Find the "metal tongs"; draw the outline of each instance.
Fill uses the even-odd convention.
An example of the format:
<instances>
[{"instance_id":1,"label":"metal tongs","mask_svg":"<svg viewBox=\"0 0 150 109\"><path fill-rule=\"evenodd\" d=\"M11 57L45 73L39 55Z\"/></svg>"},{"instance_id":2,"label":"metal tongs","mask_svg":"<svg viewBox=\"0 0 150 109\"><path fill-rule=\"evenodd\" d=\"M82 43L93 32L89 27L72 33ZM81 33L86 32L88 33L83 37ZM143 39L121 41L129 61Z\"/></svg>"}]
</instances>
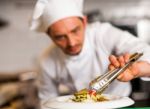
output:
<instances>
[{"instance_id":1,"label":"metal tongs","mask_svg":"<svg viewBox=\"0 0 150 109\"><path fill-rule=\"evenodd\" d=\"M135 53L132 55L131 56L129 60L123 67L114 69L115 70L109 71L106 73L100 76L99 76L90 82L90 87L89 85L90 90L93 90L97 92L95 93L102 93L108 86L112 81L116 79L118 75L124 71L132 64L140 58L143 54L144 53Z\"/></svg>"}]
</instances>

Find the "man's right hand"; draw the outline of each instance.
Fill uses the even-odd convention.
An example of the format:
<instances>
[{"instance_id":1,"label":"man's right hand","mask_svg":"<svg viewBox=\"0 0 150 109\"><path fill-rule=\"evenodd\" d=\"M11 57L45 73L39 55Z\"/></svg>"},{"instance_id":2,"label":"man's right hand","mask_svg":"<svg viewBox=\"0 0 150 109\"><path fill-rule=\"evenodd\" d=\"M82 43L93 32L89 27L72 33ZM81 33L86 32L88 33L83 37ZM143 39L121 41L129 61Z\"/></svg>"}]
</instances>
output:
<instances>
[{"instance_id":1,"label":"man's right hand","mask_svg":"<svg viewBox=\"0 0 150 109\"><path fill-rule=\"evenodd\" d=\"M126 82L138 77L146 76L150 76L150 64L144 61L139 61L132 64L132 65L117 77L117 79L121 81ZM112 70L116 68L122 67L128 62L131 55L128 53L126 53L120 56L116 56L112 55L109 56L110 65L109 63L109 70Z\"/></svg>"}]
</instances>

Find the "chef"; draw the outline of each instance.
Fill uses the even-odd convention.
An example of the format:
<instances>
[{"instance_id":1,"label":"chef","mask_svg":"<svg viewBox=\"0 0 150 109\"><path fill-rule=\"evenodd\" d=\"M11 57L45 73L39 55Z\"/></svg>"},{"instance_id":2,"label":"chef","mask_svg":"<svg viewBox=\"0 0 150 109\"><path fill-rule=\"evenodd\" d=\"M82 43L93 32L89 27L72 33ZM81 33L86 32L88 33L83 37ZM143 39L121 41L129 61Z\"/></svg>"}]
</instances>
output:
<instances>
[{"instance_id":1,"label":"chef","mask_svg":"<svg viewBox=\"0 0 150 109\"><path fill-rule=\"evenodd\" d=\"M136 77L141 76L145 76L150 68L150 47L145 43L144 43L137 38L126 31L123 31L114 27L110 23L95 22L88 25L87 20L82 11L83 5L83 0L38 0L35 7L31 24L29 29L41 32L46 33L51 40L54 41L50 45L42 55L40 59L40 69L39 80L40 84L39 89L39 98L43 101L48 99L54 97L65 94L71 94L75 92L84 88L88 88L89 82L98 76L104 73L109 69L113 69L117 67L123 66L128 60L131 54L138 52L143 52L144 54L140 59L140 61L135 64L129 69L125 71L128 75L127 79L123 74L117 78L123 81L128 81ZM124 96L129 96L131 91L131 86L129 82L123 82L115 80L108 88L104 93L112 94ZM137 76L132 76L133 73Z\"/></svg>"}]
</instances>

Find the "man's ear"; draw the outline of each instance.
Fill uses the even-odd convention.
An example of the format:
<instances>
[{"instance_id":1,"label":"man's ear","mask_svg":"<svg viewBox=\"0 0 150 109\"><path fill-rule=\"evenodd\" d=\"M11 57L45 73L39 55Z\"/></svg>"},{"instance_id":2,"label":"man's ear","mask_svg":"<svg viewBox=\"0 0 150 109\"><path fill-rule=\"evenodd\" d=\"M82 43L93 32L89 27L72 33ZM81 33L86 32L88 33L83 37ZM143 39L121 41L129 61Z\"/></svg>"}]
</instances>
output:
<instances>
[{"instance_id":1,"label":"man's ear","mask_svg":"<svg viewBox=\"0 0 150 109\"><path fill-rule=\"evenodd\" d=\"M85 27L87 24L87 16L83 16L83 23Z\"/></svg>"}]
</instances>

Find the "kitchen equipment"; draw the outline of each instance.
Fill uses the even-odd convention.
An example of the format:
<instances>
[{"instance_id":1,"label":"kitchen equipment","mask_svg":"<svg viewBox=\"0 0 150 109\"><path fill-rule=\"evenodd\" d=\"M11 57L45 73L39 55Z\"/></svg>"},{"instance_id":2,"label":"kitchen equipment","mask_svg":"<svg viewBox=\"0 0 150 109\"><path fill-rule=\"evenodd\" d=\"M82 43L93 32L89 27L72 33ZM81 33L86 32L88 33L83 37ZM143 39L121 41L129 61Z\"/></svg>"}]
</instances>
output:
<instances>
[{"instance_id":1,"label":"kitchen equipment","mask_svg":"<svg viewBox=\"0 0 150 109\"><path fill-rule=\"evenodd\" d=\"M90 82L90 90L92 90L96 92L97 93L102 93L109 85L112 81L116 79L118 75L124 71L132 64L140 58L143 54L144 53L136 53L132 55L129 60L123 67L114 69L115 70L109 71L106 73L98 77Z\"/></svg>"}]
</instances>

